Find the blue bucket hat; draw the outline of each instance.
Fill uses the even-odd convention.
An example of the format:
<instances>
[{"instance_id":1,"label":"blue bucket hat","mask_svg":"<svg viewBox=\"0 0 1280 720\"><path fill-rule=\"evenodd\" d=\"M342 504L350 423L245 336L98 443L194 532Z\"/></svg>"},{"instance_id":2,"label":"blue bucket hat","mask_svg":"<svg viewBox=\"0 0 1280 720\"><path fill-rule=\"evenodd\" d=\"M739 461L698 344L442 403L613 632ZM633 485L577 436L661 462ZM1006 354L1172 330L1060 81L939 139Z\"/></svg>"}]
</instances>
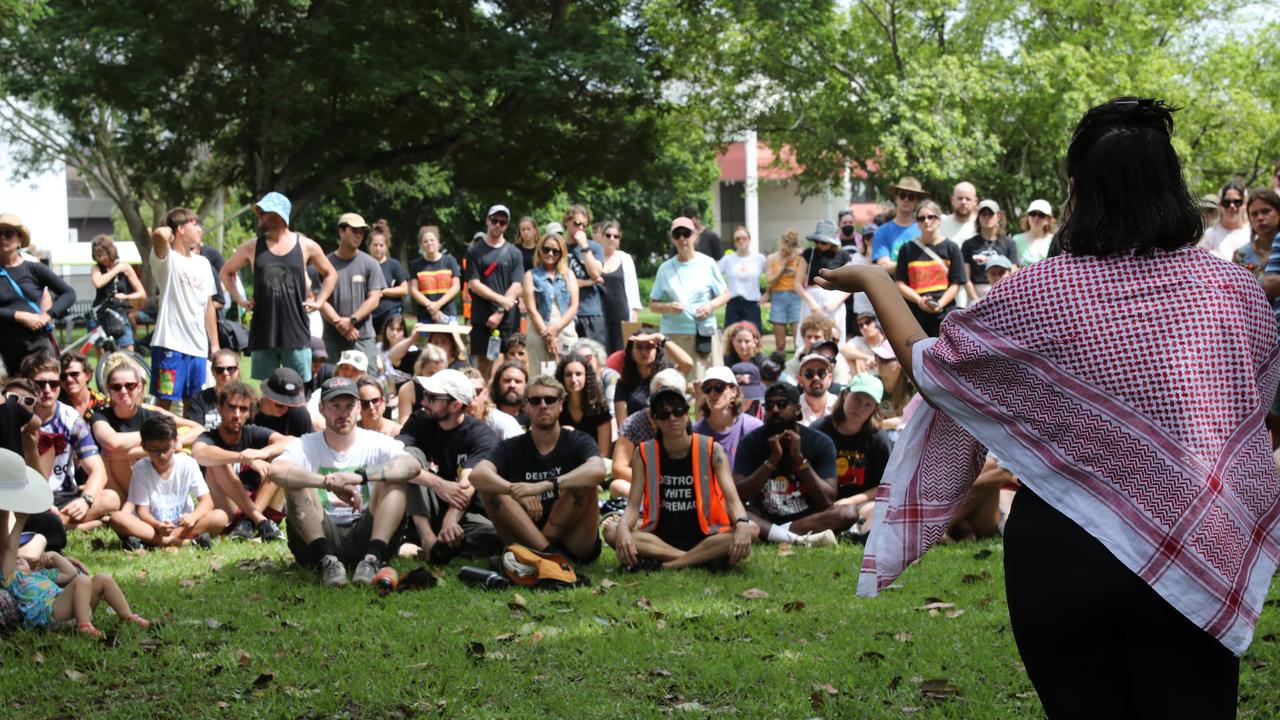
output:
<instances>
[{"instance_id":1,"label":"blue bucket hat","mask_svg":"<svg viewBox=\"0 0 1280 720\"><path fill-rule=\"evenodd\" d=\"M280 216L288 227L290 219L291 203L288 198L278 192L270 192L255 204L263 213L274 213Z\"/></svg>"}]
</instances>

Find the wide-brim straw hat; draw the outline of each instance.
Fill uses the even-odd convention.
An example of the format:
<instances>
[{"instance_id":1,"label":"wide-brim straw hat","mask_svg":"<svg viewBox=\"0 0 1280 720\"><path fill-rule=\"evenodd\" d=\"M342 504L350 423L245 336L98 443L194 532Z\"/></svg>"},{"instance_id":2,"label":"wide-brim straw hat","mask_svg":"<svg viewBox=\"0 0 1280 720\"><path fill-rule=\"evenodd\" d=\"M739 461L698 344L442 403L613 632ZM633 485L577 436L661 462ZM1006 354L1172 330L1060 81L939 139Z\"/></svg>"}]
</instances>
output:
<instances>
[{"instance_id":1,"label":"wide-brim straw hat","mask_svg":"<svg viewBox=\"0 0 1280 720\"><path fill-rule=\"evenodd\" d=\"M465 353L467 349L463 340L463 335L469 335L472 327L463 325L454 324L432 323L419 323L414 326L414 332L427 334L444 333L450 334L453 338L457 347L461 353Z\"/></svg>"},{"instance_id":2,"label":"wide-brim straw hat","mask_svg":"<svg viewBox=\"0 0 1280 720\"><path fill-rule=\"evenodd\" d=\"M31 241L30 231L16 214L6 212L0 214L0 227L11 227L17 230L19 234L21 243L21 247L25 248L29 246Z\"/></svg>"},{"instance_id":3,"label":"wide-brim straw hat","mask_svg":"<svg viewBox=\"0 0 1280 720\"><path fill-rule=\"evenodd\" d=\"M0 510L5 510L29 514L39 513L50 509L53 504L53 494L47 480L38 471L27 466L22 457L11 451L0 448Z\"/></svg>"},{"instance_id":4,"label":"wide-brim straw hat","mask_svg":"<svg viewBox=\"0 0 1280 720\"><path fill-rule=\"evenodd\" d=\"M905 191L914 193L924 197L929 197L929 193L925 190L919 180L912 176L903 176L897 183L889 186L894 192Z\"/></svg>"}]
</instances>

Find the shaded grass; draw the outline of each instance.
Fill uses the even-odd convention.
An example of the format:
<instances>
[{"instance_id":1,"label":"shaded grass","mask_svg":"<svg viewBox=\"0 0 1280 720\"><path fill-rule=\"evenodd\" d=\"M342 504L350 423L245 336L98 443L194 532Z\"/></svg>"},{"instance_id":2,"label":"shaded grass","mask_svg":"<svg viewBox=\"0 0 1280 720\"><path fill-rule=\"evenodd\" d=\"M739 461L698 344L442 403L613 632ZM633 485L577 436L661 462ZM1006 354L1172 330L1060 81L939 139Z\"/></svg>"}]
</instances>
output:
<instances>
[{"instance_id":1,"label":"shaded grass","mask_svg":"<svg viewBox=\"0 0 1280 720\"><path fill-rule=\"evenodd\" d=\"M1007 619L999 542L937 548L878 600L853 598L859 547L779 553L777 546L758 546L744 568L723 575L697 571L634 575L616 572L612 552L585 569L593 587L557 593L478 591L453 579L461 560L449 567L438 588L379 597L367 588L323 589L312 574L293 565L284 546L218 542L212 554L189 549L130 556L115 547L93 553L81 535L69 549L96 570L113 572L139 612L165 621L147 633L124 627L100 607L96 623L111 636L105 644L83 639L70 632L21 632L7 637L0 653L4 668L0 712L8 716L187 717L618 717L702 717L733 712L742 717L1038 717L1043 714L1018 659ZM1273 717L1280 712L1280 618L1277 586L1241 670L1241 717ZM959 692L951 699L929 699L920 690L928 680L944 680ZM955 604L956 617L916 609L935 599ZM741 593L755 587L769 596L750 600ZM397 560L402 572L417 563Z\"/></svg>"}]
</instances>

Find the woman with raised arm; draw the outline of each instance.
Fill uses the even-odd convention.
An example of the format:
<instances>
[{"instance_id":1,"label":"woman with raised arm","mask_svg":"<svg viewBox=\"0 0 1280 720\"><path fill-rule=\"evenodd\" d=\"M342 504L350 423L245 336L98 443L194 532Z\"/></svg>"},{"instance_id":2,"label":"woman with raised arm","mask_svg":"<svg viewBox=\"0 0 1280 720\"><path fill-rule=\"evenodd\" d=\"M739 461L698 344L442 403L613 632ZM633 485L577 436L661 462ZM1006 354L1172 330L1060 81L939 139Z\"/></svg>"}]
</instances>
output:
<instances>
[{"instance_id":1,"label":"woman with raised arm","mask_svg":"<svg viewBox=\"0 0 1280 720\"><path fill-rule=\"evenodd\" d=\"M1173 109L1158 100L1124 97L1090 109L1076 128L1064 163L1070 189L1066 220L1055 241L1061 252L1002 279L983 301L947 316L938 339L927 338L890 279L875 268L850 267L822 273L825 285L868 292L903 368L927 400L905 425L885 475L858 590L865 595L883 590L942 534L981 469L988 449L1021 480L1004 536L1005 581L1012 628L1021 658L1050 718L1113 715L1149 717L1234 717L1241 655L1248 646L1277 564L1279 480L1264 420L1279 376L1276 318L1251 274L1196 247L1202 222L1172 145Z\"/></svg>"}]
</instances>

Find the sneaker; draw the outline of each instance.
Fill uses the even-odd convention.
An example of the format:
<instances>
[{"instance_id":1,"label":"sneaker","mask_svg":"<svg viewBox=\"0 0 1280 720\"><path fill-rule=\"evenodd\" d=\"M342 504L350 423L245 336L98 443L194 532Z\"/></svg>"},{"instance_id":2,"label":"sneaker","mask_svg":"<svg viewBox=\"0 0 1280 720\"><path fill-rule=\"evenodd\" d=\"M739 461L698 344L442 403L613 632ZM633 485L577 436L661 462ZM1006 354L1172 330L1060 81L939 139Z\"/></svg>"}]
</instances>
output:
<instances>
[{"instance_id":1,"label":"sneaker","mask_svg":"<svg viewBox=\"0 0 1280 720\"><path fill-rule=\"evenodd\" d=\"M808 533L801 537L797 544L809 547L833 547L837 545L837 539L834 533L830 528L821 532L815 533Z\"/></svg>"},{"instance_id":2,"label":"sneaker","mask_svg":"<svg viewBox=\"0 0 1280 720\"><path fill-rule=\"evenodd\" d=\"M127 536L122 539L122 546L127 551L139 551L144 549L144 545L140 538L133 536Z\"/></svg>"},{"instance_id":3,"label":"sneaker","mask_svg":"<svg viewBox=\"0 0 1280 720\"><path fill-rule=\"evenodd\" d=\"M193 543L198 547L205 550L210 550L213 546L213 542L208 532L200 534L193 539Z\"/></svg>"},{"instance_id":4,"label":"sneaker","mask_svg":"<svg viewBox=\"0 0 1280 720\"><path fill-rule=\"evenodd\" d=\"M462 548L461 544L457 547L451 547L446 542L437 541L427 554L429 563L435 565L445 565L458 555Z\"/></svg>"},{"instance_id":5,"label":"sneaker","mask_svg":"<svg viewBox=\"0 0 1280 720\"><path fill-rule=\"evenodd\" d=\"M241 541L251 540L254 534L252 522L247 518L242 518L231 525L226 535L230 538Z\"/></svg>"},{"instance_id":6,"label":"sneaker","mask_svg":"<svg viewBox=\"0 0 1280 720\"><path fill-rule=\"evenodd\" d=\"M375 556L370 554L365 556L357 565L351 579L354 584L371 585L376 574L381 568L382 564Z\"/></svg>"},{"instance_id":7,"label":"sneaker","mask_svg":"<svg viewBox=\"0 0 1280 720\"><path fill-rule=\"evenodd\" d=\"M325 587L339 587L346 586L348 582L345 568L342 563L336 556L331 555L327 555L322 558L320 563L322 582Z\"/></svg>"},{"instance_id":8,"label":"sneaker","mask_svg":"<svg viewBox=\"0 0 1280 720\"><path fill-rule=\"evenodd\" d=\"M258 534L264 542L272 542L284 539L284 534L276 523L268 518L264 518L262 522L258 524L256 529Z\"/></svg>"}]
</instances>

